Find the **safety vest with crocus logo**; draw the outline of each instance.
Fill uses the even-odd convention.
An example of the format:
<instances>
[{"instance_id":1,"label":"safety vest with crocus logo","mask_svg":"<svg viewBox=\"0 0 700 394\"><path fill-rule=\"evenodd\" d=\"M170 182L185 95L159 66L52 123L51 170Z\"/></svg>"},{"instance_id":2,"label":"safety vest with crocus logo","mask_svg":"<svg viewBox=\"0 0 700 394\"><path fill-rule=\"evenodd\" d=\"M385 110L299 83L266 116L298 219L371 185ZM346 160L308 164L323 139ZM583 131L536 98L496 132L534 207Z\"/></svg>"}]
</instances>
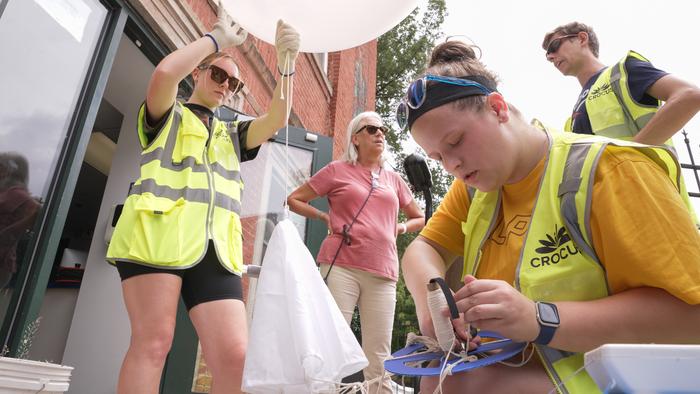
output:
<instances>
[{"instance_id":1,"label":"safety vest with crocus logo","mask_svg":"<svg viewBox=\"0 0 700 394\"><path fill-rule=\"evenodd\" d=\"M598 161L603 150L634 147L666 171L673 183L678 187L680 172L680 167L669 150L664 147L649 146L601 137L568 133L547 132L550 140L549 154L546 160L531 218L516 267L514 287L531 300L552 302L563 301L583 301L599 299L610 295L605 270L593 248L590 226L590 205L594 178ZM476 275L485 243L496 226L501 206L501 192L497 191L487 193L470 190L470 203L467 221L462 223L462 230L465 235L463 276L467 274ZM560 393L590 393L601 392L583 368L583 354L563 351L546 346L534 345L550 377Z\"/></svg>"},{"instance_id":2,"label":"safety vest with crocus logo","mask_svg":"<svg viewBox=\"0 0 700 394\"><path fill-rule=\"evenodd\" d=\"M628 74L626 67L626 61L631 58L644 62L651 63L648 59L633 51L629 51L625 57L613 66L606 69L600 74L589 90L585 103L586 109L593 133L597 135L631 141L657 112L661 103L658 99L654 104L642 104L635 100L630 93ZM685 182L681 181L682 197L696 224L700 227L700 223L687 193ZM565 131L572 131L573 121L570 116L565 125ZM671 139L664 143L670 147L674 147Z\"/></svg>"},{"instance_id":3,"label":"safety vest with crocus logo","mask_svg":"<svg viewBox=\"0 0 700 394\"><path fill-rule=\"evenodd\" d=\"M643 62L650 62L645 57L633 51L629 51L625 57L613 66L605 69L598 77L590 88L585 101L585 105L593 134L614 138L630 140L645 126L658 110L660 101L650 105L637 102L631 95L628 83L628 75L625 64L628 59L636 59ZM570 116L565 125L565 131L572 131L572 119Z\"/></svg>"},{"instance_id":4,"label":"safety vest with crocus logo","mask_svg":"<svg viewBox=\"0 0 700 394\"><path fill-rule=\"evenodd\" d=\"M211 133L198 117L182 104L176 103L165 124L154 140L149 144L142 126L145 113L145 104L139 112L139 138L144 148L141 155L140 176L131 188L107 251L107 260L113 264L117 261L126 261L163 268L182 269L195 265L202 259L206 251L209 238L213 241L219 261L230 272L240 275L242 267L242 242L240 217L242 184L240 170L237 122L230 124L213 119Z\"/></svg>"}]
</instances>

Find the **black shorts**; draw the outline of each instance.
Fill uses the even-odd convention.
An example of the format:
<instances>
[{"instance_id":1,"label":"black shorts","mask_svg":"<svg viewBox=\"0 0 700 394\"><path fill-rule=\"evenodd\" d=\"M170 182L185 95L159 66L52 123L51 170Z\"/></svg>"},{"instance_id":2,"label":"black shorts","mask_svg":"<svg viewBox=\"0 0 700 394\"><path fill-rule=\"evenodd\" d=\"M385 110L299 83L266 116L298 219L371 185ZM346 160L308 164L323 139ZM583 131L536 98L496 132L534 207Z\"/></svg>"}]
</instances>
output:
<instances>
[{"instance_id":1,"label":"black shorts","mask_svg":"<svg viewBox=\"0 0 700 394\"><path fill-rule=\"evenodd\" d=\"M117 261L116 266L122 281L138 275L157 273L164 273L176 275L182 278L182 285L181 294L188 311L198 304L223 299L243 300L241 277L230 272L224 268L218 260L213 243L210 241L204 258L196 266L185 269L167 269L148 266L127 262Z\"/></svg>"}]
</instances>

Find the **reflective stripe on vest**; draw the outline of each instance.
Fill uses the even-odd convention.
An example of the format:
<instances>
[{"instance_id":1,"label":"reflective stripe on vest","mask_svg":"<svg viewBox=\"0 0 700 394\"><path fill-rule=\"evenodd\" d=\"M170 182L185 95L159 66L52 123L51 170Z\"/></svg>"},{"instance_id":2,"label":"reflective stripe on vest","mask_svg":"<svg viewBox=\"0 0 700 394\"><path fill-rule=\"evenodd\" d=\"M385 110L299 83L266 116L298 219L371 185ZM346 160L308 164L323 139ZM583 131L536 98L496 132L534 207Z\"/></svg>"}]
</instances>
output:
<instances>
[{"instance_id":1,"label":"reflective stripe on vest","mask_svg":"<svg viewBox=\"0 0 700 394\"><path fill-rule=\"evenodd\" d=\"M661 103L658 99L653 105L639 103L633 98L631 94L628 82L628 74L626 68L626 59L633 58L645 62L650 63L650 61L641 55L633 51L629 51L625 58L624 58L613 67L610 74L610 83L618 103L619 107L623 112L625 117L625 124L628 128L635 135L645 126L658 110ZM600 133L603 136L608 134Z\"/></svg>"},{"instance_id":2,"label":"reflective stripe on vest","mask_svg":"<svg viewBox=\"0 0 700 394\"><path fill-rule=\"evenodd\" d=\"M680 168L669 149L643 145L593 136L564 133L548 133L550 140L549 154L546 160L531 218L517 264L514 287L530 299L544 301L572 301L593 300L607 296L609 292L605 271L593 247L590 226L590 205L596 168L603 151L609 147L634 147L664 169L677 188ZM492 232L499 215L501 200L500 191L485 193L476 191L470 203L467 221L461 225L465 235L463 275L477 273L483 247ZM536 344L537 350L553 382L559 385L566 382L559 392L583 393L598 392L597 386L585 372L579 370L583 364L582 354L565 352ZM674 166L668 166L668 161L674 162Z\"/></svg>"},{"instance_id":3,"label":"reflective stripe on vest","mask_svg":"<svg viewBox=\"0 0 700 394\"><path fill-rule=\"evenodd\" d=\"M205 254L209 238L213 240L218 258L226 269L240 275L242 264L241 226L240 222L242 181L240 175L239 152L234 143L238 139L236 127L229 131L227 124L215 120L212 124L211 138L206 127L190 110L178 103L174 108L162 130L149 145L144 145L143 130L138 130L144 148L140 162L140 177L131 188L108 250L107 261L129 261L152 266L180 269L196 265ZM143 121L146 107L142 106L139 116Z\"/></svg>"}]
</instances>

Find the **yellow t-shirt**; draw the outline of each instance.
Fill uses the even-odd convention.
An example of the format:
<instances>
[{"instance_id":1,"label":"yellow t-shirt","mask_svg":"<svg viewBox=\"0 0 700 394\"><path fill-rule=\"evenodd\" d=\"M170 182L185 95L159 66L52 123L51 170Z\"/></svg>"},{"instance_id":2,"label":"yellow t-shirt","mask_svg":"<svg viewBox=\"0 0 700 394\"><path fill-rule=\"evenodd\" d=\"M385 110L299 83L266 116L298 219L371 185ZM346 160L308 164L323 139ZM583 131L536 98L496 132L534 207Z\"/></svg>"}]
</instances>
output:
<instances>
[{"instance_id":1,"label":"yellow t-shirt","mask_svg":"<svg viewBox=\"0 0 700 394\"><path fill-rule=\"evenodd\" d=\"M591 204L591 228L594 248L605 268L610 289L614 294L635 287L652 287L661 288L689 304L700 304L700 236L680 196L665 173L645 156L631 148L608 148L602 154L595 174ZM513 284L517 262L529 224L544 164L544 159L519 183L503 186L502 206L496 227L485 243L481 262L477 274L479 278L499 279ZM456 180L421 234L457 255L463 255L464 239L460 224L467 219L469 201L464 183Z\"/></svg>"}]
</instances>

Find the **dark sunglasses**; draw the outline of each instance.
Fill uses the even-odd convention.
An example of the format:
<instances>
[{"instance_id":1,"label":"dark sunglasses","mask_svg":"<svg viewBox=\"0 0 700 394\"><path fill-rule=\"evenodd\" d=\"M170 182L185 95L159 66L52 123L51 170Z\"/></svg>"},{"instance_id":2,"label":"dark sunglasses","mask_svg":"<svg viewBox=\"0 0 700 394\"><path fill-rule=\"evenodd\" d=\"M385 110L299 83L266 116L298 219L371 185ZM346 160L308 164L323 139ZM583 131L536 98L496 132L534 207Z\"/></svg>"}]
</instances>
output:
<instances>
[{"instance_id":1,"label":"dark sunglasses","mask_svg":"<svg viewBox=\"0 0 700 394\"><path fill-rule=\"evenodd\" d=\"M396 119L399 126L402 130L406 129L408 122L409 109L419 109L426 99L427 87L427 82L430 81L458 86L471 87L475 87L481 90L486 96L494 91L476 82L459 78L444 76L440 76L428 74L423 77L412 82L408 87L406 95L398 105L396 112Z\"/></svg>"},{"instance_id":2,"label":"dark sunglasses","mask_svg":"<svg viewBox=\"0 0 700 394\"><path fill-rule=\"evenodd\" d=\"M563 39L569 38L576 37L579 35L577 34L570 34L568 35L562 36L555 39L551 41L550 42L547 47L546 51L546 55L553 54L551 53L556 53L560 47L561 44Z\"/></svg>"},{"instance_id":3,"label":"dark sunglasses","mask_svg":"<svg viewBox=\"0 0 700 394\"><path fill-rule=\"evenodd\" d=\"M222 84L228 80L228 88L234 95L241 91L244 85L244 84L241 80L234 76L229 76L226 71L214 65L210 65L206 66L204 65L199 67L202 71L203 70L209 69L211 79L218 84Z\"/></svg>"},{"instance_id":4,"label":"dark sunglasses","mask_svg":"<svg viewBox=\"0 0 700 394\"><path fill-rule=\"evenodd\" d=\"M365 125L356 131L355 134L357 134L361 132L366 129L368 134L372 135L376 134L379 129L384 134L386 134L388 130L389 129L385 126L384 126Z\"/></svg>"}]
</instances>

